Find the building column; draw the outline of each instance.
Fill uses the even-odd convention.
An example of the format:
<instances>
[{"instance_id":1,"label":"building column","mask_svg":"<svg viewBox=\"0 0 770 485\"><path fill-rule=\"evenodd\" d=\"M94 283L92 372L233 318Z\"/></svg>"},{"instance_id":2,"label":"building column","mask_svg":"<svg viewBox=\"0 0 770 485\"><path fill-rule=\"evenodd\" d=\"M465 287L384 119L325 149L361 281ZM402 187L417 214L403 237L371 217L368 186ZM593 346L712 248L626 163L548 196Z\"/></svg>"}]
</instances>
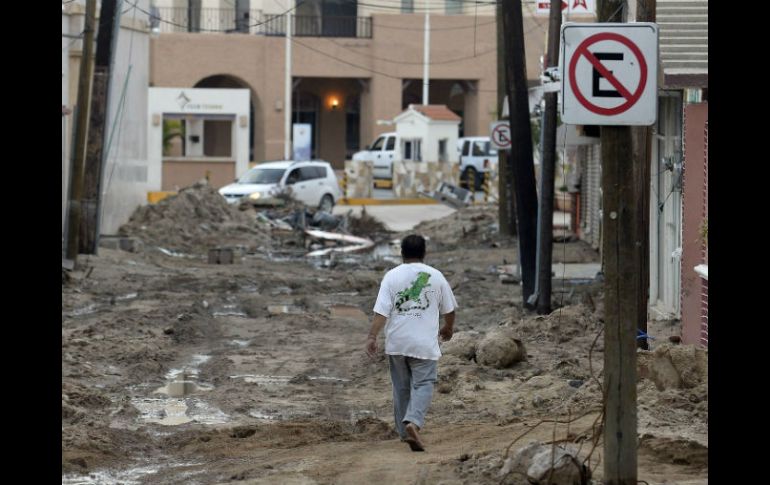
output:
<instances>
[{"instance_id":1,"label":"building column","mask_svg":"<svg viewBox=\"0 0 770 485\"><path fill-rule=\"evenodd\" d=\"M373 142L377 134L390 131L395 129L395 125L377 125L377 120L391 120L401 112L402 90L402 80L374 74L368 84L368 90L361 93L361 148Z\"/></svg>"}]
</instances>

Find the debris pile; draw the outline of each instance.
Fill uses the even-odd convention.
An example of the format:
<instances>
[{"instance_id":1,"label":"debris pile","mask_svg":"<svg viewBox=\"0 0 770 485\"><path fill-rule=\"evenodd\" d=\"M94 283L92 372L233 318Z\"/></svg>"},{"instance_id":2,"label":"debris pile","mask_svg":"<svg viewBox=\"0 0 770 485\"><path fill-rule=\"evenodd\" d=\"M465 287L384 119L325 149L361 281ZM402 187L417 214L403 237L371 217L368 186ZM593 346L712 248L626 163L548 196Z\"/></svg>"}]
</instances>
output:
<instances>
[{"instance_id":1,"label":"debris pile","mask_svg":"<svg viewBox=\"0 0 770 485\"><path fill-rule=\"evenodd\" d=\"M145 244L165 249L174 252L205 254L209 248L222 245L244 245L252 248L269 246L271 241L266 226L255 219L253 212L241 211L227 203L225 199L214 189L202 181L181 190L177 195L168 197L153 205L140 206L126 223L118 231L121 236L134 236L140 238Z\"/></svg>"}]
</instances>

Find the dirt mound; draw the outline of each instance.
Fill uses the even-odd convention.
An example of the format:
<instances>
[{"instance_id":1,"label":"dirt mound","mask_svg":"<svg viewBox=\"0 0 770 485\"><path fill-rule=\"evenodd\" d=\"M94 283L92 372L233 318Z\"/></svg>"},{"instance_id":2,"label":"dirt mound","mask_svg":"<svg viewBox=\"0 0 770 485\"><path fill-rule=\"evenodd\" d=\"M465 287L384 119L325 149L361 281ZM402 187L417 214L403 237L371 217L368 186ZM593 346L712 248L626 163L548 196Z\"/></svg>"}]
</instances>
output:
<instances>
[{"instance_id":1,"label":"dirt mound","mask_svg":"<svg viewBox=\"0 0 770 485\"><path fill-rule=\"evenodd\" d=\"M706 350L692 345L680 345L662 344L651 352L638 352L639 379L650 378L660 391L667 389L684 389L695 388L702 384L708 385L708 355Z\"/></svg>"},{"instance_id":2,"label":"dirt mound","mask_svg":"<svg viewBox=\"0 0 770 485\"><path fill-rule=\"evenodd\" d=\"M515 363L525 359L526 353L523 343L517 338L517 334L512 328L506 327L500 327L487 333L485 337L478 343L477 352L477 362L482 365L492 366L499 369L509 367Z\"/></svg>"},{"instance_id":3,"label":"dirt mound","mask_svg":"<svg viewBox=\"0 0 770 485\"><path fill-rule=\"evenodd\" d=\"M352 214L348 215L348 231L352 234L362 237L367 237L373 240L377 241L388 238L391 233L379 219L370 215L364 206L359 217Z\"/></svg>"},{"instance_id":4,"label":"dirt mound","mask_svg":"<svg viewBox=\"0 0 770 485\"><path fill-rule=\"evenodd\" d=\"M574 305L567 306L554 310L551 314L544 316L538 316L527 318L517 327L523 337L535 339L544 338L557 343L564 343L579 337L593 337L600 328L600 323L596 315L582 303Z\"/></svg>"},{"instance_id":5,"label":"dirt mound","mask_svg":"<svg viewBox=\"0 0 770 485\"><path fill-rule=\"evenodd\" d=\"M682 438L659 437L651 434L645 434L640 437L639 446L640 452L645 453L650 453L658 459L666 463L704 468L708 468L708 447L695 441Z\"/></svg>"},{"instance_id":6,"label":"dirt mound","mask_svg":"<svg viewBox=\"0 0 770 485\"><path fill-rule=\"evenodd\" d=\"M252 211L241 211L229 205L216 190L204 183L198 183L180 191L177 195L169 197L154 205L139 206L130 219L119 230L119 235L139 237L147 244L178 252L201 253L212 247L224 244L254 247L269 245L270 239L267 227L257 222Z\"/></svg>"},{"instance_id":7,"label":"dirt mound","mask_svg":"<svg viewBox=\"0 0 770 485\"><path fill-rule=\"evenodd\" d=\"M464 249L475 246L489 247L495 244L507 247L511 244L510 240L500 237L499 232L497 209L493 208L477 206L470 206L459 210L444 218L421 223L408 233L420 234L429 238L429 251L454 249L461 244Z\"/></svg>"},{"instance_id":8,"label":"dirt mound","mask_svg":"<svg viewBox=\"0 0 770 485\"><path fill-rule=\"evenodd\" d=\"M477 344L480 338L479 332L473 331L462 331L454 334L451 340L442 344L441 349L443 355L452 355L467 360L471 360L476 356L477 348Z\"/></svg>"}]
</instances>

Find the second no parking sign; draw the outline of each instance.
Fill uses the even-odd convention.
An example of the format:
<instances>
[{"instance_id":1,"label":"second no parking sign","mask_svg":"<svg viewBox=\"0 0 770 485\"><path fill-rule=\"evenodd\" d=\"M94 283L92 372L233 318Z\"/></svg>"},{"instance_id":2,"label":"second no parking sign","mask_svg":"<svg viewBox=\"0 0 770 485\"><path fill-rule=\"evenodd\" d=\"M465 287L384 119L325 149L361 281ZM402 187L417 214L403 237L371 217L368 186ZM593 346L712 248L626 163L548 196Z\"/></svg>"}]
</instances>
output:
<instances>
[{"instance_id":1,"label":"second no parking sign","mask_svg":"<svg viewBox=\"0 0 770 485\"><path fill-rule=\"evenodd\" d=\"M562 121L571 124L596 125L652 125L657 119L658 27L653 23L600 23L596 24L566 23L562 26L562 52L560 69L562 73Z\"/></svg>"}]
</instances>

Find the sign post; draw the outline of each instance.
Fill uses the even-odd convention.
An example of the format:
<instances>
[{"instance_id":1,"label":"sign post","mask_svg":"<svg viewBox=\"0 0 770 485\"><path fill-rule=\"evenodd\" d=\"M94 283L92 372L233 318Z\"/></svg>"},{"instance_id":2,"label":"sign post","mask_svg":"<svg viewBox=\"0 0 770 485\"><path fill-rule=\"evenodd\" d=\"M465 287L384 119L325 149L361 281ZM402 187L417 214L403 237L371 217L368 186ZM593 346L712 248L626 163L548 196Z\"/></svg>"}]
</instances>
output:
<instances>
[{"instance_id":1,"label":"sign post","mask_svg":"<svg viewBox=\"0 0 770 485\"><path fill-rule=\"evenodd\" d=\"M602 268L605 276L604 369L605 410L604 447L604 482L613 485L637 484L637 370L636 368L637 332L646 322L646 278L638 276L650 271L647 259L649 228L644 222L644 198L649 186L639 174L643 173L634 163L631 129L626 126L650 126L657 120L658 26L653 23L614 24L610 23L586 24L567 23L562 26L561 70L562 74L562 119L566 124L601 125L602 195ZM622 0L603 2L600 17L605 20L613 17L612 10L623 4Z\"/></svg>"}]
</instances>

